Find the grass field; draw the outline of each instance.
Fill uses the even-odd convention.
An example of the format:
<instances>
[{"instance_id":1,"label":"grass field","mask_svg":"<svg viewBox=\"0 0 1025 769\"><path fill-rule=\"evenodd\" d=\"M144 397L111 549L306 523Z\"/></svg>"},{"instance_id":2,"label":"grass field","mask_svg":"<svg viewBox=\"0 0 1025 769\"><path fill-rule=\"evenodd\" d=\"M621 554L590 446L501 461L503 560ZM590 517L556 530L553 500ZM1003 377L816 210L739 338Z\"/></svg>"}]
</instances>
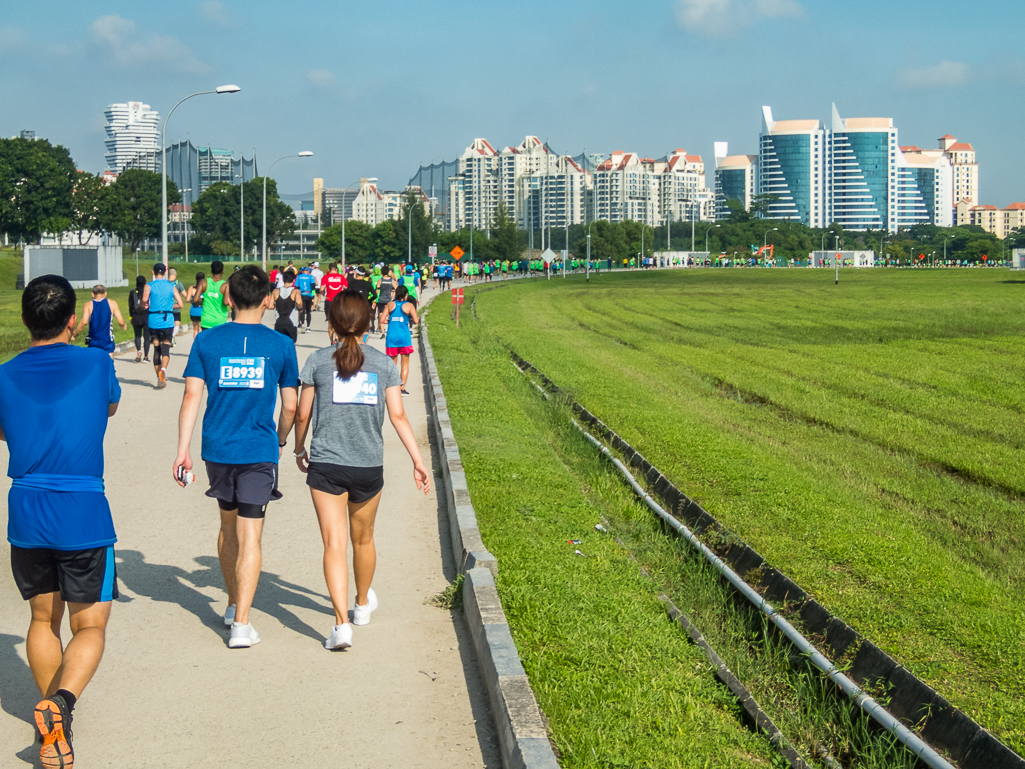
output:
<instances>
[{"instance_id":1,"label":"grass field","mask_svg":"<svg viewBox=\"0 0 1025 769\"><path fill-rule=\"evenodd\" d=\"M824 270L642 272L597 278L508 283L476 293L479 323L535 364L630 441L675 482L832 610L1020 752L1025 751L1025 515L1025 424L1021 418L1025 400L1025 318L1020 311L1023 283L1004 271L843 271L838 288Z\"/></svg>"},{"instance_id":2,"label":"grass field","mask_svg":"<svg viewBox=\"0 0 1025 769\"><path fill-rule=\"evenodd\" d=\"M0 249L0 362L8 360L26 347L30 337L21 322L21 291L14 288L17 276L23 269L23 262L20 250L10 249ZM134 335L127 313L129 291L133 290L136 273L136 263L134 259L125 259L124 272L130 282L129 286L109 289L108 296L116 301L128 326L127 331L123 331L115 324L115 341L120 342L133 339ZM204 271L209 275L209 264L172 262L172 266L178 270L180 280L187 286L193 283L197 271ZM154 261L151 257L139 260L139 272L149 280ZM79 315L85 302L91 300L91 292L87 290L78 290ZM84 333L75 342L80 345L85 345Z\"/></svg>"},{"instance_id":3,"label":"grass field","mask_svg":"<svg viewBox=\"0 0 1025 769\"><path fill-rule=\"evenodd\" d=\"M431 311L431 334L476 513L487 545L499 558L498 586L510 627L564 767L785 767L764 738L748 731L741 722L739 705L717 681L700 651L667 619L658 601L658 584L642 575L639 565L609 537L592 529L605 505L574 465L597 465L591 452L532 390L498 346L456 331L440 306ZM616 487L610 475L602 486Z\"/></svg>"}]
</instances>

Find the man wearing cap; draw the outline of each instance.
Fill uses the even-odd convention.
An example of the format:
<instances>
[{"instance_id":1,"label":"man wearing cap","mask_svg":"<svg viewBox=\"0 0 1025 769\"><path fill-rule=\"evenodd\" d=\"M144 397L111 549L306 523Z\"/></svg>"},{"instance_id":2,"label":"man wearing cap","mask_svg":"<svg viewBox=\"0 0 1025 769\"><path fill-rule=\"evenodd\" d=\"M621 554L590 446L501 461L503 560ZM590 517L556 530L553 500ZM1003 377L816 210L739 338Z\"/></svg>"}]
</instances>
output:
<instances>
[{"instance_id":1,"label":"man wearing cap","mask_svg":"<svg viewBox=\"0 0 1025 769\"><path fill-rule=\"evenodd\" d=\"M320 302L320 293L319 288L322 282L325 273L320 268L319 261L314 261L311 265L311 274L314 279L315 294L314 305L314 309L316 310Z\"/></svg>"},{"instance_id":2,"label":"man wearing cap","mask_svg":"<svg viewBox=\"0 0 1025 769\"><path fill-rule=\"evenodd\" d=\"M144 288L142 306L149 311L148 321L153 347L153 362L157 377L157 389L166 388L166 370L169 363L170 348L174 329L174 311L182 308L183 302L176 285L166 280L166 266L162 263L156 263L153 268L153 278Z\"/></svg>"},{"instance_id":3,"label":"man wearing cap","mask_svg":"<svg viewBox=\"0 0 1025 769\"><path fill-rule=\"evenodd\" d=\"M303 333L308 332L312 319L312 310L316 287L311 271L311 267L307 266L302 268L300 273L295 280L295 288L299 290L302 300L303 305L299 315L299 323L298 330Z\"/></svg>"}]
</instances>

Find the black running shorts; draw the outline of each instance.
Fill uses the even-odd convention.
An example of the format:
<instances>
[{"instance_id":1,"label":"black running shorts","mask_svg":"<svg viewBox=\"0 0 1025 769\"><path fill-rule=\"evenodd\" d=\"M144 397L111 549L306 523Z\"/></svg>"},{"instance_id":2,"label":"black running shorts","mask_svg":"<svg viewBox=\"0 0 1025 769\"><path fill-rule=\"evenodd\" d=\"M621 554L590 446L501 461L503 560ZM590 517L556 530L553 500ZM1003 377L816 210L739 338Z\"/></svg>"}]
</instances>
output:
<instances>
[{"instance_id":1,"label":"black running shorts","mask_svg":"<svg viewBox=\"0 0 1025 769\"><path fill-rule=\"evenodd\" d=\"M151 339L157 344L170 344L174 334L174 329L173 328L150 329Z\"/></svg>"},{"instance_id":2,"label":"black running shorts","mask_svg":"<svg viewBox=\"0 0 1025 769\"><path fill-rule=\"evenodd\" d=\"M268 462L245 464L225 464L206 461L206 465L210 486L207 496L217 499L221 510L238 510L238 516L245 518L264 518L267 505L270 501L280 499L283 495L277 490L278 476L278 463Z\"/></svg>"},{"instance_id":3,"label":"black running shorts","mask_svg":"<svg viewBox=\"0 0 1025 769\"><path fill-rule=\"evenodd\" d=\"M384 488L383 466L373 467L357 467L317 462L311 462L308 467L307 484L311 488L334 495L348 494L350 502L359 503L371 499Z\"/></svg>"},{"instance_id":4,"label":"black running shorts","mask_svg":"<svg viewBox=\"0 0 1025 769\"><path fill-rule=\"evenodd\" d=\"M11 562L14 579L23 599L27 600L38 595L58 592L64 601L87 604L110 601L119 597L113 546L109 546L70 551L42 548L22 548L11 544Z\"/></svg>"}]
</instances>

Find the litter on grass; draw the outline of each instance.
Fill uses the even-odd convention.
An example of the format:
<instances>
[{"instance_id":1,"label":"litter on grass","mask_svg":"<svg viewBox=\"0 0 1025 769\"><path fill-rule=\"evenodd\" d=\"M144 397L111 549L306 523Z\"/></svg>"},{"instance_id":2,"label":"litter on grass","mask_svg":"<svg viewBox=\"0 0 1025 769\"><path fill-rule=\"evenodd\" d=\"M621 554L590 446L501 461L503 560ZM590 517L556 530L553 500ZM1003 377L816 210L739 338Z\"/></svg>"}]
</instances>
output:
<instances>
[{"instance_id":1,"label":"litter on grass","mask_svg":"<svg viewBox=\"0 0 1025 769\"><path fill-rule=\"evenodd\" d=\"M582 540L578 539L572 539L567 541L570 544L577 545L582 544Z\"/></svg>"},{"instance_id":2,"label":"litter on grass","mask_svg":"<svg viewBox=\"0 0 1025 769\"><path fill-rule=\"evenodd\" d=\"M603 532L603 533L608 531L607 530L601 523L597 523L594 527L596 531Z\"/></svg>"},{"instance_id":3,"label":"litter on grass","mask_svg":"<svg viewBox=\"0 0 1025 769\"><path fill-rule=\"evenodd\" d=\"M578 549L576 551L575 549L575 554L579 556L587 558L588 556L583 553Z\"/></svg>"}]
</instances>

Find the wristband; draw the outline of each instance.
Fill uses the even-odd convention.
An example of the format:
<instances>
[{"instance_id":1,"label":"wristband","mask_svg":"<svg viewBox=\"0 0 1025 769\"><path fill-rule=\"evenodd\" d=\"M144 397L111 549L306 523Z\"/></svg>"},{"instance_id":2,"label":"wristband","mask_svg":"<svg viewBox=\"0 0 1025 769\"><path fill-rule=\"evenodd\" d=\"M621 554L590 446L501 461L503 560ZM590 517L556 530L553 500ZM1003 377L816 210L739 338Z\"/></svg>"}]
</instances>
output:
<instances>
[{"instance_id":1,"label":"wristband","mask_svg":"<svg viewBox=\"0 0 1025 769\"><path fill-rule=\"evenodd\" d=\"M293 452L293 456L298 459L307 454L307 451L305 447L304 447L301 452L297 453Z\"/></svg>"},{"instance_id":2,"label":"wristband","mask_svg":"<svg viewBox=\"0 0 1025 769\"><path fill-rule=\"evenodd\" d=\"M279 444L279 448L283 448L287 445L287 441Z\"/></svg>"}]
</instances>

